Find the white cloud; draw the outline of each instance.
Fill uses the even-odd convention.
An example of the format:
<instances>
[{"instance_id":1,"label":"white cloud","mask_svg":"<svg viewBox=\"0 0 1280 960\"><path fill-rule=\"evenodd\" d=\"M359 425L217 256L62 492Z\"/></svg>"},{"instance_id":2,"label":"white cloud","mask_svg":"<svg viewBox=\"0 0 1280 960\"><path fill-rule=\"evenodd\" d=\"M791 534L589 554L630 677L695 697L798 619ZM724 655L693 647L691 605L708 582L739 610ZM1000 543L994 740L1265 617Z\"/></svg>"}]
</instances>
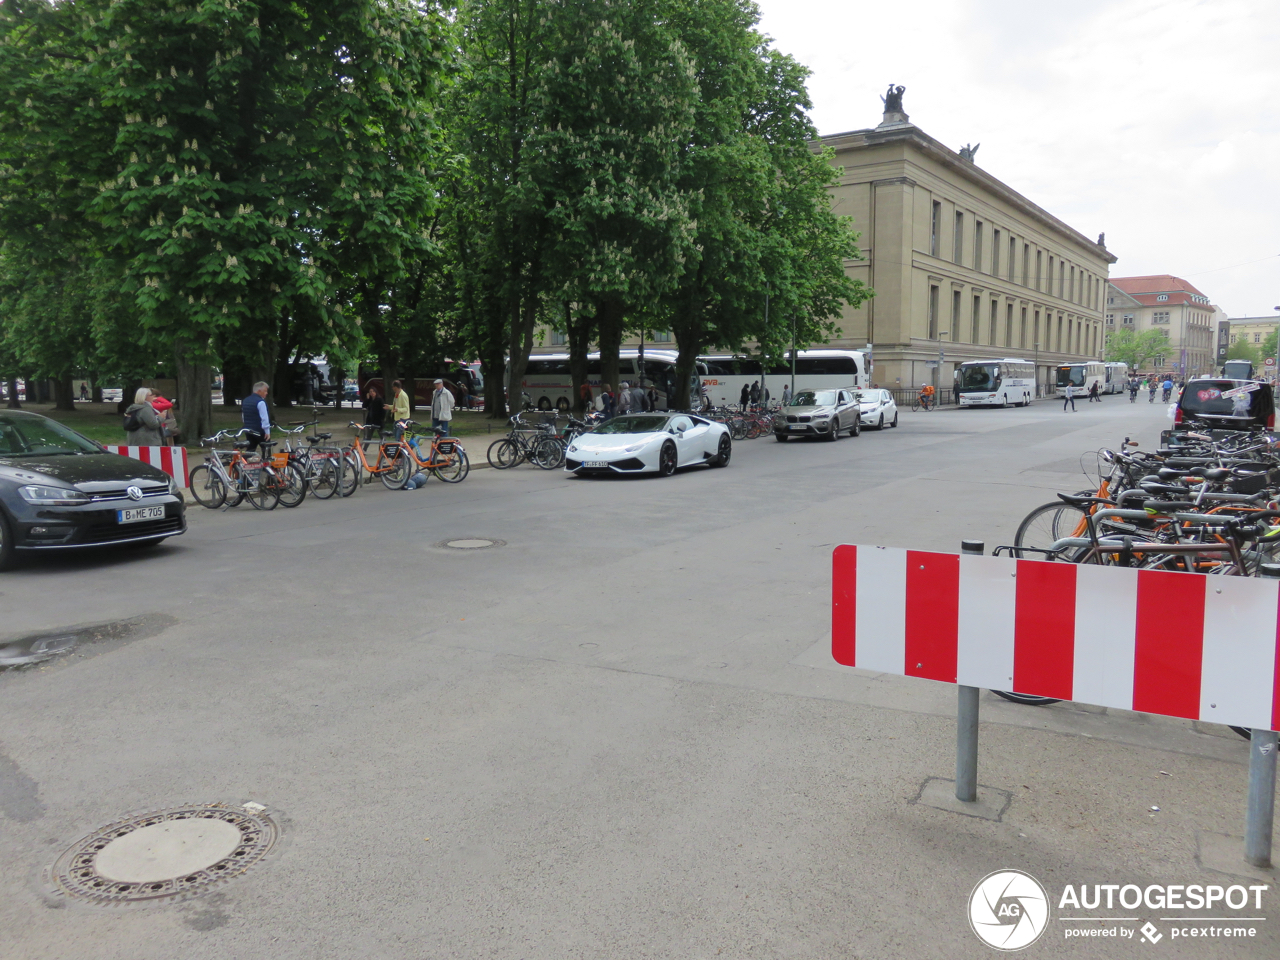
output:
<instances>
[{"instance_id":1,"label":"white cloud","mask_svg":"<svg viewBox=\"0 0 1280 960\"><path fill-rule=\"evenodd\" d=\"M1021 0L901 0L893 5L833 4L810 0L760 0L763 31L814 72L809 83L815 123L823 134L873 126L880 120L880 95L890 81L907 86L904 104L914 123L952 148L980 141L979 164L1089 237L1105 230L1109 247L1120 259L1111 272L1117 276L1172 272L1193 282L1233 316L1269 314L1280 297L1280 57L1280 15L1273 0L1078 0L1071 4L1028 3Z\"/></svg>"}]
</instances>

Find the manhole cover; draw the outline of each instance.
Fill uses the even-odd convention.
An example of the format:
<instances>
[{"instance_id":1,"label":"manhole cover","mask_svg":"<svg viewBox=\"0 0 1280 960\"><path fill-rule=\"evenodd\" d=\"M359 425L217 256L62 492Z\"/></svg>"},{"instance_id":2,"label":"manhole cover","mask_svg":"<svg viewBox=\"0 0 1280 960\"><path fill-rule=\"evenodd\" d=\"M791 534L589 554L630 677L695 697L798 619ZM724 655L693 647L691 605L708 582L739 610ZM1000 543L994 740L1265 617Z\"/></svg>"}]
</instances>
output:
<instances>
[{"instance_id":1,"label":"manhole cover","mask_svg":"<svg viewBox=\"0 0 1280 960\"><path fill-rule=\"evenodd\" d=\"M235 807L214 804L185 806L131 817L109 824L72 845L51 867L49 880L58 893L80 900L107 906L141 902L191 898L244 872L268 854L278 839L278 828L258 804Z\"/></svg>"},{"instance_id":2,"label":"manhole cover","mask_svg":"<svg viewBox=\"0 0 1280 960\"><path fill-rule=\"evenodd\" d=\"M474 538L459 538L442 541L438 545L445 548L464 550L474 550L505 545L505 541L489 538L472 537Z\"/></svg>"}]
</instances>

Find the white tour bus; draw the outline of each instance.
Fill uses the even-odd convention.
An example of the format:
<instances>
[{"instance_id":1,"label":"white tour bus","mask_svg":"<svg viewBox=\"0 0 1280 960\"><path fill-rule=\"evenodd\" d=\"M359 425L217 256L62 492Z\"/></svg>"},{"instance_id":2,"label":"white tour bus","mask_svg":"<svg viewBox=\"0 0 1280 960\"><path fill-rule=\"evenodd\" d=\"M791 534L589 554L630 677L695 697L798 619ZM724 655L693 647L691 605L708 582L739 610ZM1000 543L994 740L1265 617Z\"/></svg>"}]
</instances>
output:
<instances>
[{"instance_id":1,"label":"white tour bus","mask_svg":"<svg viewBox=\"0 0 1280 960\"><path fill-rule=\"evenodd\" d=\"M569 410L573 404L573 389L568 354L566 354L534 355L530 357L521 388L536 408L542 410ZM652 385L657 391L659 409L667 409L669 398L675 395L675 373L677 354L673 351L645 349L643 361L644 366L643 379L645 386ZM635 385L639 379L639 350L621 350L619 365L619 381L625 381ZM593 396L598 396L602 385L600 354L596 352L588 355L588 382L593 389ZM699 362L696 373L700 376L704 371ZM616 393L620 383L613 383L612 387ZM691 383L691 392L696 392Z\"/></svg>"},{"instance_id":2,"label":"white tour bus","mask_svg":"<svg viewBox=\"0 0 1280 960\"><path fill-rule=\"evenodd\" d=\"M1123 362L1109 362L1105 364L1106 370L1105 383L1102 389L1102 393L1117 394L1127 392L1128 366Z\"/></svg>"},{"instance_id":3,"label":"white tour bus","mask_svg":"<svg viewBox=\"0 0 1280 960\"><path fill-rule=\"evenodd\" d=\"M743 386L749 387L762 379L771 399L781 401L783 386L792 382L792 360L790 355L771 363L765 372L758 358L722 355L698 357L700 366L705 365L702 377L710 403L716 407L740 403ZM871 387L870 373L864 352L830 349L796 350L795 361L795 391L847 387L866 389Z\"/></svg>"},{"instance_id":4,"label":"white tour bus","mask_svg":"<svg viewBox=\"0 0 1280 960\"><path fill-rule=\"evenodd\" d=\"M1061 365L1057 367L1056 392L1057 397L1064 397L1067 385L1071 384L1075 397L1084 397L1088 395L1093 385L1097 383L1100 393L1105 385L1106 365L1099 360L1079 363Z\"/></svg>"},{"instance_id":5,"label":"white tour bus","mask_svg":"<svg viewBox=\"0 0 1280 960\"><path fill-rule=\"evenodd\" d=\"M969 361L957 365L954 378L959 389L959 406L1026 406L1035 398L1034 363L1018 357L994 360Z\"/></svg>"}]
</instances>

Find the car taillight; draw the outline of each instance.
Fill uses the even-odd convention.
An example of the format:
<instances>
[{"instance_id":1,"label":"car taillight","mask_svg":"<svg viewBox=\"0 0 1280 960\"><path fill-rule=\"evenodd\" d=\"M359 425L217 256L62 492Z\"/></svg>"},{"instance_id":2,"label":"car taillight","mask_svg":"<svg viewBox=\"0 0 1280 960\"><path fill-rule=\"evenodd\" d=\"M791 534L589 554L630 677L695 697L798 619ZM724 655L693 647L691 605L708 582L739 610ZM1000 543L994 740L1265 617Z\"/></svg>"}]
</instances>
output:
<instances>
[{"instance_id":1,"label":"car taillight","mask_svg":"<svg viewBox=\"0 0 1280 960\"><path fill-rule=\"evenodd\" d=\"M1174 423L1175 425L1182 424L1183 414L1182 408L1179 405L1175 410Z\"/></svg>"}]
</instances>

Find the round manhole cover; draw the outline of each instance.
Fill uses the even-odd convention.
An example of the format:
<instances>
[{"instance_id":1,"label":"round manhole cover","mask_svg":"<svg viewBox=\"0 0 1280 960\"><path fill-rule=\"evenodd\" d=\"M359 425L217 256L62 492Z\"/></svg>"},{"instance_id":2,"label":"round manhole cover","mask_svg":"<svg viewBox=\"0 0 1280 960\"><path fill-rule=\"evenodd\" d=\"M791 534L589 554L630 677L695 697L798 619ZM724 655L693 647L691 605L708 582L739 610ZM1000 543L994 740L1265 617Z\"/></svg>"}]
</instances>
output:
<instances>
[{"instance_id":1,"label":"round manhole cover","mask_svg":"<svg viewBox=\"0 0 1280 960\"><path fill-rule=\"evenodd\" d=\"M471 537L467 538L458 538L441 541L438 546L451 549L464 550L476 550L505 545L505 541L490 538Z\"/></svg>"},{"instance_id":2,"label":"round manhole cover","mask_svg":"<svg viewBox=\"0 0 1280 960\"><path fill-rule=\"evenodd\" d=\"M50 870L50 882L58 892L75 899L103 905L190 898L243 873L266 856L277 842L278 828L258 804L235 807L214 804L177 807L118 820L81 839L61 855Z\"/></svg>"}]
</instances>

